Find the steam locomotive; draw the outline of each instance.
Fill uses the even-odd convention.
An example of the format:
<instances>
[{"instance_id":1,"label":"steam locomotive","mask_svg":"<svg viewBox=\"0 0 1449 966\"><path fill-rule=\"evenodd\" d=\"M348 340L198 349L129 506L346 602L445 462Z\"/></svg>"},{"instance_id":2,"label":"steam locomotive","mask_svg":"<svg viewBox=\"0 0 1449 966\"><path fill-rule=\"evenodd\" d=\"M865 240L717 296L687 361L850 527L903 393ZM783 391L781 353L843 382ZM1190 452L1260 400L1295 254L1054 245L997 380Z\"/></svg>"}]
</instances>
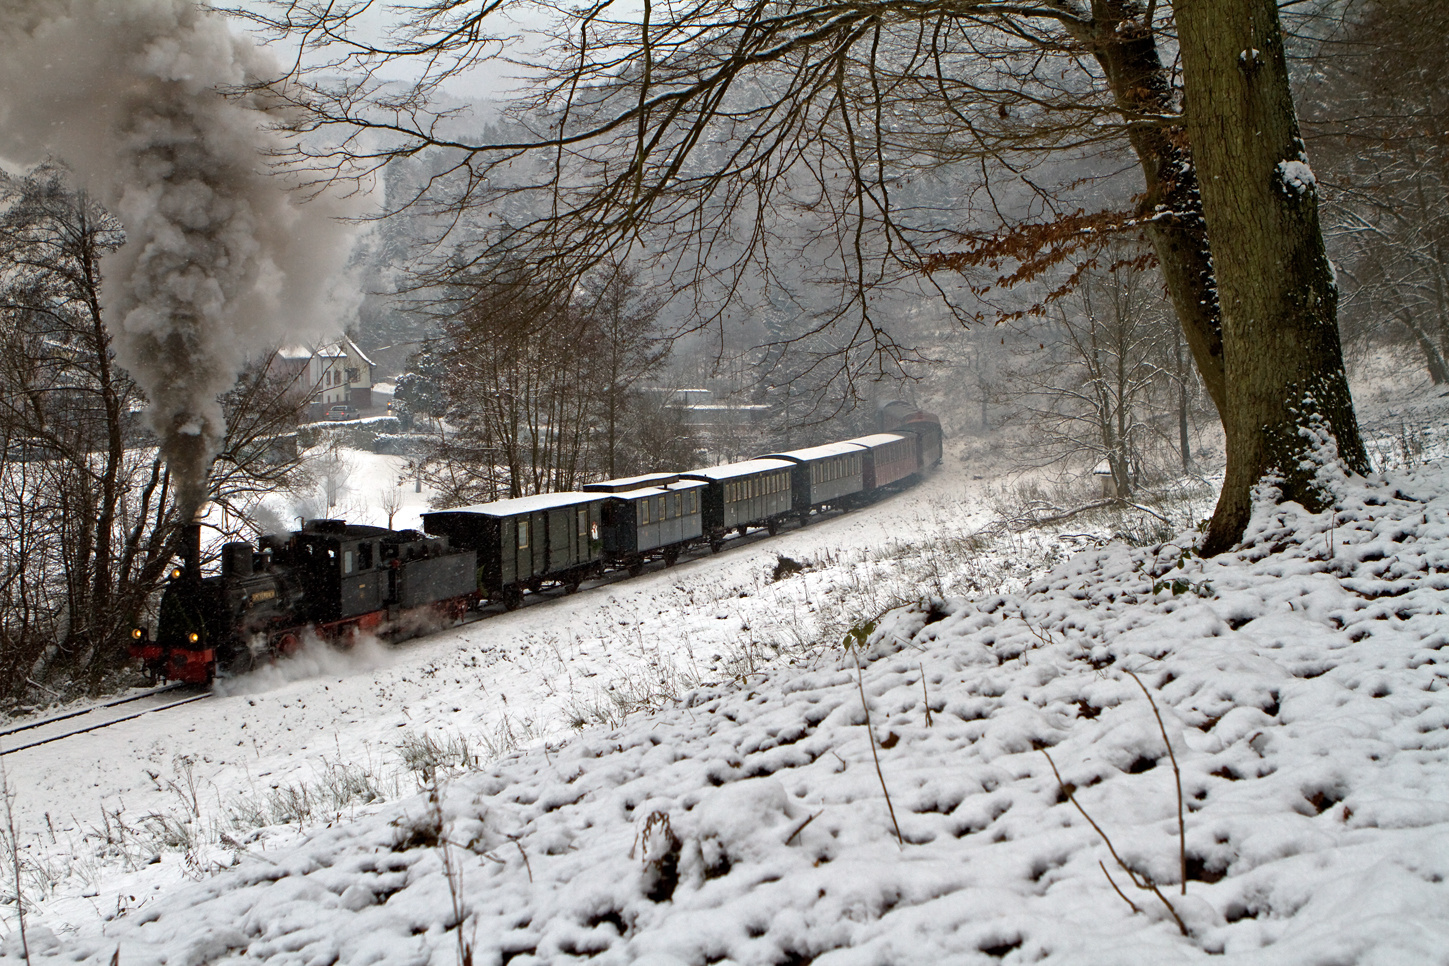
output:
<instances>
[{"instance_id":1,"label":"steam locomotive","mask_svg":"<svg viewBox=\"0 0 1449 966\"><path fill-rule=\"evenodd\" d=\"M152 677L209 684L219 668L236 675L299 648L306 632L341 642L364 632L401 640L462 619L471 608L493 600L512 610L526 593L557 585L571 593L585 580L619 569L636 576L651 559L672 565L683 551L705 543L718 552L728 535L765 527L772 535L787 521L807 525L815 512L858 507L919 477L942 460L942 430L937 417L903 403L892 403L881 409L882 433L697 470L654 474L588 484L579 492L545 494L423 514L425 533L350 524L319 518L286 535L263 535L256 545L235 541L222 546L220 575L202 576L199 523L186 528L181 565L171 572L161 600L154 638L144 626L133 629L129 651Z\"/></svg>"}]
</instances>

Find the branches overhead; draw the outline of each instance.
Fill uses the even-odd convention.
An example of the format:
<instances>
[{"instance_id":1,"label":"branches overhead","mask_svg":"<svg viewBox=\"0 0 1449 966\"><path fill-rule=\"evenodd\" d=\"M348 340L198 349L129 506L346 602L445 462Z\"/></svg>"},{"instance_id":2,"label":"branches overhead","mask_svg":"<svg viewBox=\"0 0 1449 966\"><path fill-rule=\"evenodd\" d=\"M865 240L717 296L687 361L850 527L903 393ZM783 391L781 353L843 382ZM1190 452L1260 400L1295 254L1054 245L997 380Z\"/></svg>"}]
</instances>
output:
<instances>
[{"instance_id":1,"label":"branches overhead","mask_svg":"<svg viewBox=\"0 0 1449 966\"><path fill-rule=\"evenodd\" d=\"M722 321L772 287L807 290L816 326L846 328L849 343L897 366L911 358L883 306L929 297L964 319L981 318L984 289L1034 274L1012 268L962 279L984 237L1001 238L1025 224L1014 258L1031 260L1035 230L1088 208L1131 207L1132 188L1102 188L1124 169L1120 151L1134 130L1160 131L1176 123L1174 80L1156 56L1155 10L1124 0L887 0L801 4L754 0L699 0L615 11L609 0L569 9L549 4L438 0L404 5L395 24L379 29L371 4L281 2L239 14L272 31L289 45L291 70L273 89L306 112L290 162L325 176L367 177L394 158L433 152L447 161L392 206L426 210L442 233L488 225L426 268L427 281L455 280L522 249L564 287L608 257L634 260L650 282L691 293L696 325ZM439 94L495 54L510 59L528 80L527 95L481 133ZM1172 158L1154 157L1139 219L1105 219L1102 227L1140 229L1142 220L1192 216L1172 209L1181 199L1160 189ZM1108 147L1120 153L1111 161L1090 160Z\"/></svg>"}]
</instances>

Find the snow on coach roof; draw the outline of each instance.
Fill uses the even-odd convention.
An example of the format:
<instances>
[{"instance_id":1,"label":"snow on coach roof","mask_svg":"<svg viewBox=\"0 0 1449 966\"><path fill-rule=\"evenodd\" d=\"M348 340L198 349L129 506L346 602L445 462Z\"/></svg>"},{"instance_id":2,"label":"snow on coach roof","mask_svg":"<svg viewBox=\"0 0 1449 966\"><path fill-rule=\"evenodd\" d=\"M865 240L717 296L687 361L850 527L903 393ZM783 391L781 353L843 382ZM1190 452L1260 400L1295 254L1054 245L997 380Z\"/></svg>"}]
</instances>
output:
<instances>
[{"instance_id":1,"label":"snow on coach roof","mask_svg":"<svg viewBox=\"0 0 1449 966\"><path fill-rule=\"evenodd\" d=\"M836 442L818 446L769 455L773 458L779 458L792 461L805 462L836 456L851 454L858 452L861 447L850 442Z\"/></svg>"},{"instance_id":2,"label":"snow on coach roof","mask_svg":"<svg viewBox=\"0 0 1449 966\"><path fill-rule=\"evenodd\" d=\"M788 468L794 465L791 461L768 457L764 457L743 462L687 471L680 475L686 478L706 479L716 481L763 472Z\"/></svg>"},{"instance_id":3,"label":"snow on coach roof","mask_svg":"<svg viewBox=\"0 0 1449 966\"><path fill-rule=\"evenodd\" d=\"M502 517L557 508L603 500L605 494L573 492L547 493L446 510L432 511L428 515L450 513L471 513L491 516Z\"/></svg>"},{"instance_id":4,"label":"snow on coach roof","mask_svg":"<svg viewBox=\"0 0 1449 966\"><path fill-rule=\"evenodd\" d=\"M632 477L614 479L601 481L585 484L583 488L585 492L603 492L610 493L627 491L647 487L658 487L667 485L680 479L678 473L651 473Z\"/></svg>"},{"instance_id":5,"label":"snow on coach roof","mask_svg":"<svg viewBox=\"0 0 1449 966\"><path fill-rule=\"evenodd\" d=\"M872 448L903 440L904 436L894 433L878 433L844 441L861 446Z\"/></svg>"}]
</instances>

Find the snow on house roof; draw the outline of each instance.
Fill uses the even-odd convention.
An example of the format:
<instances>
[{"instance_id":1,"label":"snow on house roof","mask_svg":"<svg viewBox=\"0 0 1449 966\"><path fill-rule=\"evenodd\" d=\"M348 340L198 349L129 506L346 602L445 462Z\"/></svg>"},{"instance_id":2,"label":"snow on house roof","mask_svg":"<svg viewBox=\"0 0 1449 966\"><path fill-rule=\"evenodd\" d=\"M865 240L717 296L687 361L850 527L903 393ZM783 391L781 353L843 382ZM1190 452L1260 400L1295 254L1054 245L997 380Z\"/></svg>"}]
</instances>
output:
<instances>
[{"instance_id":1,"label":"snow on house roof","mask_svg":"<svg viewBox=\"0 0 1449 966\"><path fill-rule=\"evenodd\" d=\"M370 366L376 365L357 345L350 337L344 335L343 340L351 349L353 353L365 363Z\"/></svg>"}]
</instances>

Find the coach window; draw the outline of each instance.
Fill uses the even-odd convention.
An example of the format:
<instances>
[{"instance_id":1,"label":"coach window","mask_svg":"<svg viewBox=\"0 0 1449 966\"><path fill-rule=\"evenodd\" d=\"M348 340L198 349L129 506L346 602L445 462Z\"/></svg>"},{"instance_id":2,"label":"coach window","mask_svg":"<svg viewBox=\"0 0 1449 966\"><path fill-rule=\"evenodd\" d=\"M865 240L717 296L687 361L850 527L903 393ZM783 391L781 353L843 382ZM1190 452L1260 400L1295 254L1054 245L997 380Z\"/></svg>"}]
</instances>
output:
<instances>
[{"instance_id":1,"label":"coach window","mask_svg":"<svg viewBox=\"0 0 1449 966\"><path fill-rule=\"evenodd\" d=\"M519 550L529 548L529 521L525 519L520 519L517 524L518 530L518 537L517 544Z\"/></svg>"},{"instance_id":2,"label":"coach window","mask_svg":"<svg viewBox=\"0 0 1449 966\"><path fill-rule=\"evenodd\" d=\"M641 525L646 525L650 523L650 502L648 497L640 501L640 521Z\"/></svg>"},{"instance_id":3,"label":"coach window","mask_svg":"<svg viewBox=\"0 0 1449 966\"><path fill-rule=\"evenodd\" d=\"M586 537L588 530L588 513L586 509L580 509L577 514L577 533L580 538Z\"/></svg>"}]
</instances>

